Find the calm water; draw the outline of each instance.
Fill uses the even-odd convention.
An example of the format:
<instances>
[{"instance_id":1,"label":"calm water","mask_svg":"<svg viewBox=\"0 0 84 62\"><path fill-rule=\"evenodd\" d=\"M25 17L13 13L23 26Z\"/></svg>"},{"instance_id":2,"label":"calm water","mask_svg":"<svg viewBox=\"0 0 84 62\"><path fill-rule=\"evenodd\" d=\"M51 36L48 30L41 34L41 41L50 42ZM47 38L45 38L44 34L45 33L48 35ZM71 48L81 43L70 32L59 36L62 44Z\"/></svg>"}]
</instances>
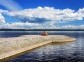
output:
<instances>
[{"instance_id":1,"label":"calm water","mask_svg":"<svg viewBox=\"0 0 84 62\"><path fill-rule=\"evenodd\" d=\"M8 62L84 62L84 32L80 31L82 32L79 31L79 32L72 31L74 32L67 31L69 32L61 32L57 31L59 32L49 32L49 34L62 34L70 36L76 38L76 41L75 42L71 42L64 44L49 44L35 49L31 51L17 57L9 60ZM1 32L0 35L0 37L11 37L23 35L30 34L32 33L30 32ZM31 34L38 34L41 32L35 32L33 33Z\"/></svg>"}]
</instances>

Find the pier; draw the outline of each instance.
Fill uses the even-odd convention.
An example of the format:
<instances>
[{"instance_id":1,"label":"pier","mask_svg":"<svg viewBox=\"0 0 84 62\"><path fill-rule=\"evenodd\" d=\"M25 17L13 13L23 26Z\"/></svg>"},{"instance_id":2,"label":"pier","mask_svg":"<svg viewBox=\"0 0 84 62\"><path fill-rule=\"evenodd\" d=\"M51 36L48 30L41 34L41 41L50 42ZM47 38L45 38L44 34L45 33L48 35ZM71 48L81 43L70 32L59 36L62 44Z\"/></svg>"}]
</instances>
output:
<instances>
[{"instance_id":1,"label":"pier","mask_svg":"<svg viewBox=\"0 0 84 62\"><path fill-rule=\"evenodd\" d=\"M11 57L20 53L24 53L23 52L31 50L38 47L42 46L46 44L53 43L58 43L71 42L76 40L76 39L68 36L62 35L50 35L46 36L36 35L25 35L18 37L4 38L0 38L0 60L4 60L7 58ZM1 62L2 61L0 61L0 62Z\"/></svg>"}]
</instances>

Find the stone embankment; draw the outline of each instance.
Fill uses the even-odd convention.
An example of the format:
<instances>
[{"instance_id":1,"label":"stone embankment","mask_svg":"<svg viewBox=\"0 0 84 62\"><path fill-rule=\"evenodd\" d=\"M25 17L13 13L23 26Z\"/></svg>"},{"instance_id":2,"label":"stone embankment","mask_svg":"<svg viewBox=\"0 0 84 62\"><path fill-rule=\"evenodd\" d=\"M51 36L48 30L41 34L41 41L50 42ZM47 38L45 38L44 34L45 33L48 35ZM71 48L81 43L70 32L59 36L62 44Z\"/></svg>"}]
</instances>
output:
<instances>
[{"instance_id":1,"label":"stone embankment","mask_svg":"<svg viewBox=\"0 0 84 62\"><path fill-rule=\"evenodd\" d=\"M0 38L0 60L10 57L23 52L30 50L35 48L49 43L58 42L68 42L75 41L75 38L72 38L68 36L62 35L51 35L47 36L33 35L26 35L18 37L4 38Z\"/></svg>"}]
</instances>

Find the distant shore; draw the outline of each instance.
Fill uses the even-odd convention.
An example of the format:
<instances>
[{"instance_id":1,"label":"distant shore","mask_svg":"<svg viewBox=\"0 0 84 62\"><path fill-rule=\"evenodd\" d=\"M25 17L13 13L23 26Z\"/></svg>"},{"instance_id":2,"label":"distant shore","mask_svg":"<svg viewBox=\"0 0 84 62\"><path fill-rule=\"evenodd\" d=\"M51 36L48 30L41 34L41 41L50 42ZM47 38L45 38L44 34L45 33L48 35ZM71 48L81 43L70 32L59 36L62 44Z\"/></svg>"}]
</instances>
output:
<instances>
[{"instance_id":1,"label":"distant shore","mask_svg":"<svg viewBox=\"0 0 84 62\"><path fill-rule=\"evenodd\" d=\"M84 31L84 29L0 29L0 31Z\"/></svg>"}]
</instances>

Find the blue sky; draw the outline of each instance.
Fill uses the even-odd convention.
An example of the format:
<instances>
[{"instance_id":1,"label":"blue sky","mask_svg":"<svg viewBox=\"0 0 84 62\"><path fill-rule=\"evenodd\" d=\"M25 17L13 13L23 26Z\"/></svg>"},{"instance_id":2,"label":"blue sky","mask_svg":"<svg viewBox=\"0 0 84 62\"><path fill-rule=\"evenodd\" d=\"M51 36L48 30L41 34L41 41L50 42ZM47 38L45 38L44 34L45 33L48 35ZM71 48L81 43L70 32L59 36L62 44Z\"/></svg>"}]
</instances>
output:
<instances>
[{"instance_id":1,"label":"blue sky","mask_svg":"<svg viewBox=\"0 0 84 62\"><path fill-rule=\"evenodd\" d=\"M84 0L12 0L18 3L23 9L31 8L35 8L39 6L46 7L44 6L52 7L60 9L70 8L71 9L78 10L79 8L83 8L84 6ZM1 5L0 6L1 9L6 9L6 7L5 7ZM8 0L4 0L6 1ZM9 9L7 9L7 10L8 10Z\"/></svg>"},{"instance_id":2,"label":"blue sky","mask_svg":"<svg viewBox=\"0 0 84 62\"><path fill-rule=\"evenodd\" d=\"M25 0L21 1L20 0L20 4L22 4L22 7L27 8L31 8L35 7L33 8L40 6L45 7L43 6L55 7L53 8L63 9L68 8L78 10L79 8L83 8L84 6L84 0L79 0L81 1L77 0L26 0L24 3L26 4L23 4L23 1ZM18 1L19 0L17 0L17 1Z\"/></svg>"},{"instance_id":3,"label":"blue sky","mask_svg":"<svg viewBox=\"0 0 84 62\"><path fill-rule=\"evenodd\" d=\"M6 23L1 23L1 28L3 28L7 25L9 27L13 25L14 26L15 26L14 28L18 27L22 27L23 28L28 26L28 28L33 28L31 27L38 28L36 27L41 28L45 28L47 24L48 27L46 28L60 28L62 26L66 27L68 26L75 27L73 28L78 27L79 27L84 25L84 15L83 17L84 13L84 0L0 0L0 11L1 15L0 16L2 16L1 20L3 20L0 22L4 22ZM28 24L25 26L23 25ZM67 13L69 12L70 14ZM49 15L46 15L47 14Z\"/></svg>"}]
</instances>

